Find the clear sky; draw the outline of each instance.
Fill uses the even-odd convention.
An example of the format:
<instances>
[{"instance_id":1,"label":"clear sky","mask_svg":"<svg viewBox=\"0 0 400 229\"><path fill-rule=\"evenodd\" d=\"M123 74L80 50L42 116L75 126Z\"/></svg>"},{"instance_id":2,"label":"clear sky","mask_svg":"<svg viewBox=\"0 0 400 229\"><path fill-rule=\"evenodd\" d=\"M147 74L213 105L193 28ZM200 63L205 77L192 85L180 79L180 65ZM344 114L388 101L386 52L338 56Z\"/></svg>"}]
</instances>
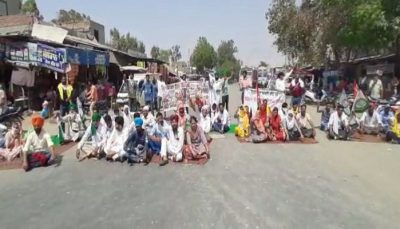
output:
<instances>
[{"instance_id":1,"label":"clear sky","mask_svg":"<svg viewBox=\"0 0 400 229\"><path fill-rule=\"evenodd\" d=\"M56 17L57 13L60 9L68 10L72 8L79 12L90 15L91 19L105 25L107 40L110 28L115 27L123 33L129 32L144 42L148 54L153 44L166 49L176 44L180 45L184 61L188 59L189 54L193 49L199 36L205 36L216 48L221 40L234 39L239 51L238 56L246 65L258 65L260 61L265 61L274 66L284 64L284 57L278 53L273 45L273 37L268 33L265 13L270 4L271 0L160 0L144 1L114 0L110 1L102 0L36 0L41 13L48 21Z\"/></svg>"}]
</instances>

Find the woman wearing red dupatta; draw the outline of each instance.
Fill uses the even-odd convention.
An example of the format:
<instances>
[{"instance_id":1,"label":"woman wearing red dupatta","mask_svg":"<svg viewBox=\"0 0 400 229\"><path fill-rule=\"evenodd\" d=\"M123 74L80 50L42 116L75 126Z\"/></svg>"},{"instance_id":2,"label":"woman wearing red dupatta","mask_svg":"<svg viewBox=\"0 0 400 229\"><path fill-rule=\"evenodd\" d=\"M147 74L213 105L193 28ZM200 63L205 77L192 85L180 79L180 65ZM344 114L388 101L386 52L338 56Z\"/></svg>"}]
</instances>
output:
<instances>
[{"instance_id":1,"label":"woman wearing red dupatta","mask_svg":"<svg viewBox=\"0 0 400 229\"><path fill-rule=\"evenodd\" d=\"M272 112L272 115L268 118L268 122L267 124L270 140L275 141L284 141L286 140L286 136L282 123L281 119L278 113L278 109L279 108L275 107Z\"/></svg>"}]
</instances>

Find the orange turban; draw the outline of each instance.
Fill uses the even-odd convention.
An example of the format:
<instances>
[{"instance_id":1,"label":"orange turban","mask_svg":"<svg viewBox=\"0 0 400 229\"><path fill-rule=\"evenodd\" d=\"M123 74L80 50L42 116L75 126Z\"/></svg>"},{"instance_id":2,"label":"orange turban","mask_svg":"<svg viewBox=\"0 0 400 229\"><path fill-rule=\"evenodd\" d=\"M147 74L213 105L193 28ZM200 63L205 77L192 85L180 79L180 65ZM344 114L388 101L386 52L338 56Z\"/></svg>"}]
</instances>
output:
<instances>
[{"instance_id":1,"label":"orange turban","mask_svg":"<svg viewBox=\"0 0 400 229\"><path fill-rule=\"evenodd\" d=\"M34 115L32 118L32 125L35 126L43 127L44 123L44 119L39 115Z\"/></svg>"}]
</instances>

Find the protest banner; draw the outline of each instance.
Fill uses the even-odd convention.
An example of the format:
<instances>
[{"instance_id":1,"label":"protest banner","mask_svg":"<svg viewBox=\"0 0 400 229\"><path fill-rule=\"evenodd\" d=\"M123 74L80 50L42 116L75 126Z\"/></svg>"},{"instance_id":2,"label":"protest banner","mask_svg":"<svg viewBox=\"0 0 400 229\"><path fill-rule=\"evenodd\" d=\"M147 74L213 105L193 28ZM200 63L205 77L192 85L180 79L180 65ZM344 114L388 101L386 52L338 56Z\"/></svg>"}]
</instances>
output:
<instances>
[{"instance_id":1,"label":"protest banner","mask_svg":"<svg viewBox=\"0 0 400 229\"><path fill-rule=\"evenodd\" d=\"M268 105L271 109L275 107L276 107L280 108L283 102L284 103L286 99L286 95L282 92L270 90L267 90L259 89L259 100L266 100L268 101ZM257 90L255 89L245 89L244 94L244 105L248 106L251 112L254 113L256 112L258 106L257 95Z\"/></svg>"},{"instance_id":2,"label":"protest banner","mask_svg":"<svg viewBox=\"0 0 400 229\"><path fill-rule=\"evenodd\" d=\"M209 87L208 82L204 81L186 81L172 84L167 85L163 91L162 98L163 110L168 111L173 110L177 108L178 103L182 101L186 107L190 106L190 99L194 99L197 95L209 105Z\"/></svg>"}]
</instances>

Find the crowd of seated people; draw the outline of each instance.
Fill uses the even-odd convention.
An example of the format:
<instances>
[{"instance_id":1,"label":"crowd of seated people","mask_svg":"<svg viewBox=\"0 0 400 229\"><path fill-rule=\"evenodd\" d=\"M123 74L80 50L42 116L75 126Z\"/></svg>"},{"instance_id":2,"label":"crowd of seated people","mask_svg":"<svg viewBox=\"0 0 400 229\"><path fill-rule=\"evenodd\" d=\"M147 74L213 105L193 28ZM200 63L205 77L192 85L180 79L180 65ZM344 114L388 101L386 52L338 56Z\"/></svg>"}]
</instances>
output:
<instances>
[{"instance_id":1,"label":"crowd of seated people","mask_svg":"<svg viewBox=\"0 0 400 229\"><path fill-rule=\"evenodd\" d=\"M123 109L122 115L116 115L113 121L109 115L101 117L98 113L94 113L90 124L78 145L76 155L79 160L96 156L99 160L103 156L110 161L127 161L131 166L135 163L143 163L147 165L150 162L153 155L159 155L161 159L160 166L164 166L170 161L179 162L191 160L197 160L210 157L209 143L211 142L210 131L214 130L220 133L226 133L229 129L229 115L226 110L221 108L221 105L217 108L214 116L211 115L211 111L207 105L202 105L196 110L196 116L200 117L200 123L197 117L188 114L182 102L177 107L176 113L167 118L161 113L156 113L155 118L148 105L143 108L141 113L135 113L131 116L128 107ZM133 120L128 126L125 121Z\"/></svg>"},{"instance_id":2,"label":"crowd of seated people","mask_svg":"<svg viewBox=\"0 0 400 229\"><path fill-rule=\"evenodd\" d=\"M358 119L356 112L352 112L349 116L345 114L343 106L337 105L335 110L331 113L332 104L327 104L324 110L316 109L321 113L321 130L326 131L328 136L328 138L336 140L350 140L354 134L376 136L377 138L386 139L386 141L394 143L399 143L400 132L398 130L398 121L399 113L395 114L390 106L388 105L378 108L375 103L371 103L367 110L361 114Z\"/></svg>"},{"instance_id":3,"label":"crowd of seated people","mask_svg":"<svg viewBox=\"0 0 400 229\"><path fill-rule=\"evenodd\" d=\"M280 107L270 107L267 100L263 100L259 102L257 110L254 115L250 114L248 106L240 106L237 111L236 116L238 120L238 125L235 131L236 136L245 139L254 143L260 143L270 141L276 141L280 142L291 141L296 141L303 138L315 138L316 134L314 125L309 114L307 112L307 108L305 104L300 105L300 110L296 105L295 109L301 111L295 112L293 108L289 108L287 103L283 103Z\"/></svg>"}]
</instances>

